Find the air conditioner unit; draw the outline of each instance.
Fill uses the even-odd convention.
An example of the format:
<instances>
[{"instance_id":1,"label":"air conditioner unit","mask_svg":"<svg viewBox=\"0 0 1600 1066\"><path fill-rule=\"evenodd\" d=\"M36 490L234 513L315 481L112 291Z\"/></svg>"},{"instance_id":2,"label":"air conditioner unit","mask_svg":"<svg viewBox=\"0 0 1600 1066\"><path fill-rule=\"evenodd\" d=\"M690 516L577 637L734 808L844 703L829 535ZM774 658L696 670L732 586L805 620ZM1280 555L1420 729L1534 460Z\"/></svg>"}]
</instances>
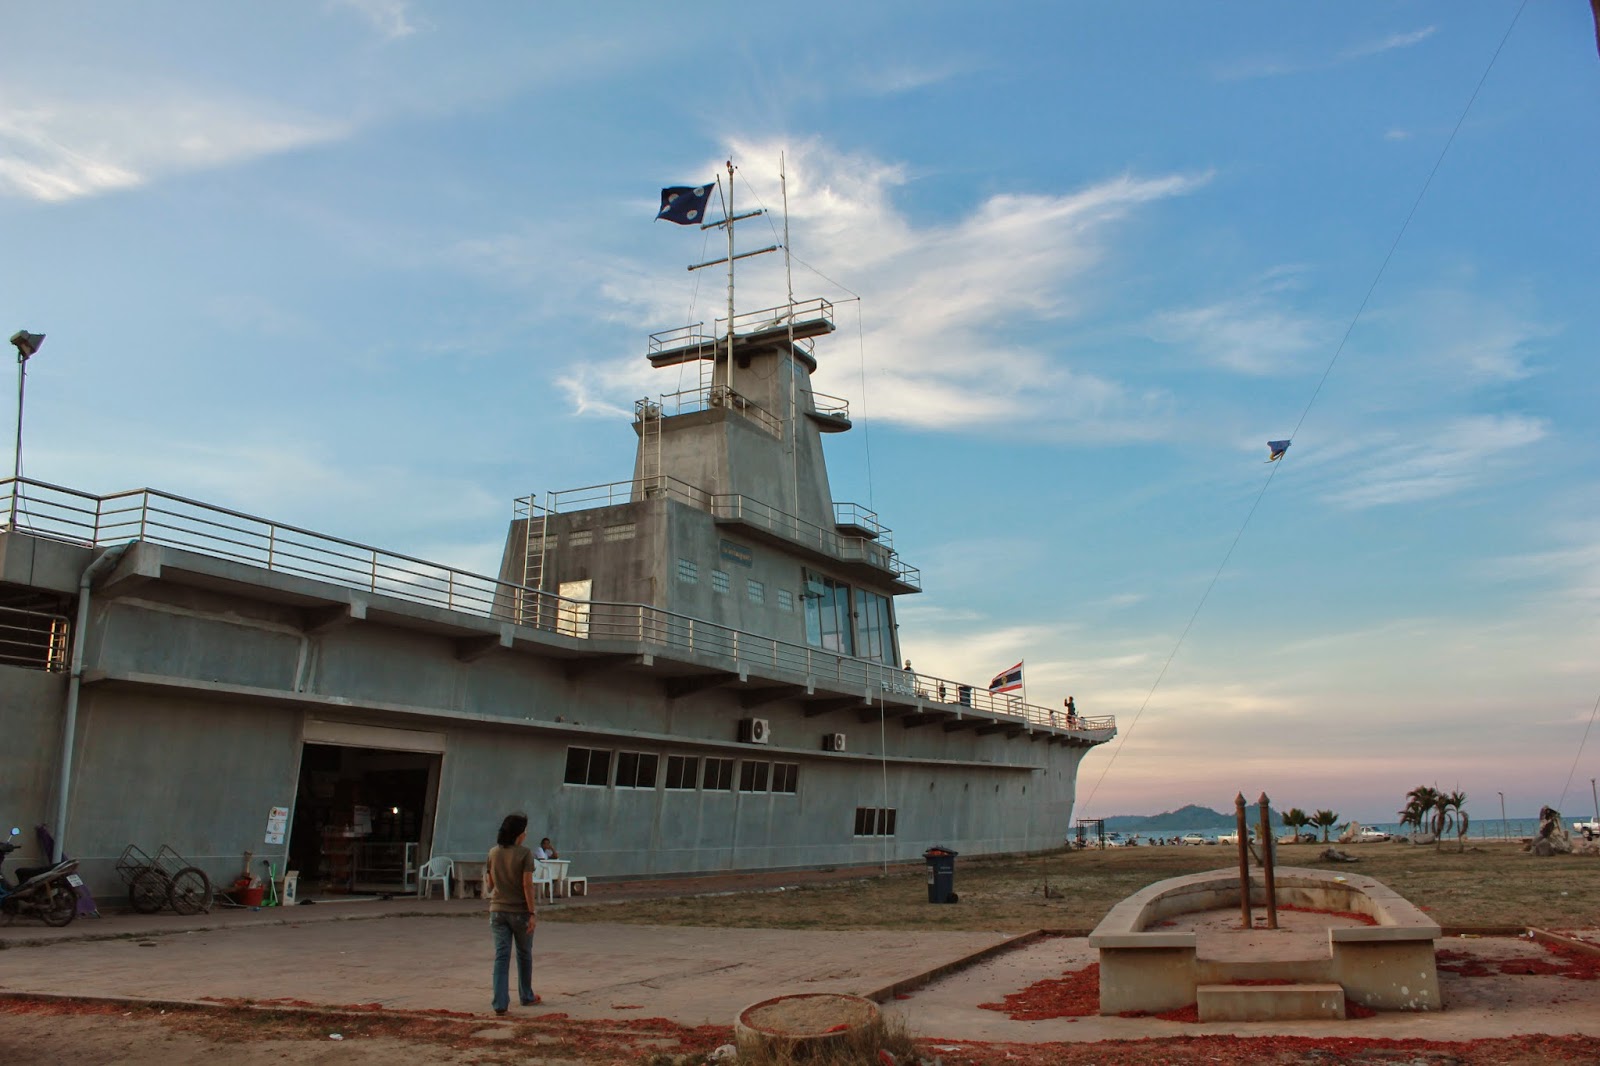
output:
<instances>
[{"instance_id":1,"label":"air conditioner unit","mask_svg":"<svg viewBox=\"0 0 1600 1066\"><path fill-rule=\"evenodd\" d=\"M770 724L767 719L757 718L749 718L740 720L739 729L739 740L746 743L759 744L768 744L770 739Z\"/></svg>"},{"instance_id":2,"label":"air conditioner unit","mask_svg":"<svg viewBox=\"0 0 1600 1066\"><path fill-rule=\"evenodd\" d=\"M822 735L822 747L824 751L835 752L844 752L846 748L846 735L842 733L827 733Z\"/></svg>"}]
</instances>

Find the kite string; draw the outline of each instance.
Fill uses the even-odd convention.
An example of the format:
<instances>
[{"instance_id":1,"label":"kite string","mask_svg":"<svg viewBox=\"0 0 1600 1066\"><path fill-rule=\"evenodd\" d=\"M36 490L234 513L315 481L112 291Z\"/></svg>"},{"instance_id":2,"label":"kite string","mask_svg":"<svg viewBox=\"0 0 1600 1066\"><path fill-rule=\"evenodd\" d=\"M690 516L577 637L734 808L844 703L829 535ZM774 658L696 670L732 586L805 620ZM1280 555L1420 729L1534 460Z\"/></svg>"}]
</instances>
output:
<instances>
[{"instance_id":1,"label":"kite string","mask_svg":"<svg viewBox=\"0 0 1600 1066\"><path fill-rule=\"evenodd\" d=\"M1576 752L1558 803L1558 807L1565 807L1566 797L1570 789L1574 775L1593 726L1597 715L1600 714L1600 696L1597 696L1596 701Z\"/></svg>"},{"instance_id":2,"label":"kite string","mask_svg":"<svg viewBox=\"0 0 1600 1066\"><path fill-rule=\"evenodd\" d=\"M1529 0L1523 0L1507 27L1420 189L1319 381L1290 435L1291 440L1295 437L1310 412L1381 280L1439 170L1523 12Z\"/></svg>"},{"instance_id":3,"label":"kite string","mask_svg":"<svg viewBox=\"0 0 1600 1066\"><path fill-rule=\"evenodd\" d=\"M1273 479L1277 470L1274 464L1252 504L1233 540L1194 609L1148 692L1125 731L1121 732L1117 744L1087 797L1083 800L1086 810L1114 763L1136 728L1141 717L1163 680L1182 645L1226 567Z\"/></svg>"},{"instance_id":4,"label":"kite string","mask_svg":"<svg viewBox=\"0 0 1600 1066\"><path fill-rule=\"evenodd\" d=\"M1433 181L1528 3L1523 0L1503 34L1420 189L1289 437L1292 441L1309 415L1356 326L1366 309ZM1277 469L1276 464L1264 482L1226 553L1126 731L1120 733L1118 742L1084 803L1087 809L1165 677L1173 661L1235 550L1272 481ZM1600 699L1596 700L1596 710L1600 713Z\"/></svg>"}]
</instances>

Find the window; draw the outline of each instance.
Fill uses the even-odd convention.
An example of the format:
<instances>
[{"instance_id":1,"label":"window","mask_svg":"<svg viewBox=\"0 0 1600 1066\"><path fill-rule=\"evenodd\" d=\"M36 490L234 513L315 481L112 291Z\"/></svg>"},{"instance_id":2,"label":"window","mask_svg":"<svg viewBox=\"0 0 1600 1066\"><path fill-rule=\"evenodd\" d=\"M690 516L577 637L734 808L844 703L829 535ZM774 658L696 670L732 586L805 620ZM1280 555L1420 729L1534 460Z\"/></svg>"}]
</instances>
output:
<instances>
[{"instance_id":1,"label":"window","mask_svg":"<svg viewBox=\"0 0 1600 1066\"><path fill-rule=\"evenodd\" d=\"M862 807L856 808L854 836L894 836L896 829L896 809Z\"/></svg>"},{"instance_id":2,"label":"window","mask_svg":"<svg viewBox=\"0 0 1600 1066\"><path fill-rule=\"evenodd\" d=\"M581 547L590 545L593 540L593 530L573 530L568 535L568 543L569 547Z\"/></svg>"},{"instance_id":3,"label":"window","mask_svg":"<svg viewBox=\"0 0 1600 1066\"><path fill-rule=\"evenodd\" d=\"M634 539L636 531L636 523L625 523L608 526L603 529L603 541L608 542L618 542Z\"/></svg>"},{"instance_id":4,"label":"window","mask_svg":"<svg viewBox=\"0 0 1600 1066\"><path fill-rule=\"evenodd\" d=\"M777 603L780 610L787 611L793 611L793 595L788 589L780 589L777 593Z\"/></svg>"},{"instance_id":5,"label":"window","mask_svg":"<svg viewBox=\"0 0 1600 1066\"><path fill-rule=\"evenodd\" d=\"M623 752L618 754L615 788L646 788L651 789L655 788L658 761L658 755L651 753Z\"/></svg>"},{"instance_id":6,"label":"window","mask_svg":"<svg viewBox=\"0 0 1600 1066\"><path fill-rule=\"evenodd\" d=\"M698 567L694 562L680 558L677 563L677 577L680 582L688 584L696 584L698 580Z\"/></svg>"},{"instance_id":7,"label":"window","mask_svg":"<svg viewBox=\"0 0 1600 1066\"><path fill-rule=\"evenodd\" d=\"M668 755L666 763L665 788L669 790L692 790L696 787L699 771L699 758L694 756Z\"/></svg>"},{"instance_id":8,"label":"window","mask_svg":"<svg viewBox=\"0 0 1600 1066\"><path fill-rule=\"evenodd\" d=\"M604 786L608 784L612 751L569 746L564 783L571 785L583 785Z\"/></svg>"},{"instance_id":9,"label":"window","mask_svg":"<svg viewBox=\"0 0 1600 1066\"><path fill-rule=\"evenodd\" d=\"M704 761L704 769L702 779L702 789L709 791L730 791L733 783L734 759L707 757Z\"/></svg>"},{"instance_id":10,"label":"window","mask_svg":"<svg viewBox=\"0 0 1600 1066\"><path fill-rule=\"evenodd\" d=\"M773 763L772 782L771 791L775 793L795 794L797 790L798 763Z\"/></svg>"},{"instance_id":11,"label":"window","mask_svg":"<svg viewBox=\"0 0 1600 1066\"><path fill-rule=\"evenodd\" d=\"M855 591L857 611L856 619L859 653L862 657L891 666L897 665L893 636L890 601L886 596L859 589Z\"/></svg>"},{"instance_id":12,"label":"window","mask_svg":"<svg viewBox=\"0 0 1600 1066\"><path fill-rule=\"evenodd\" d=\"M762 582L751 580L746 581L748 600L755 605L763 605L765 601L765 595L764 586Z\"/></svg>"},{"instance_id":13,"label":"window","mask_svg":"<svg viewBox=\"0 0 1600 1066\"><path fill-rule=\"evenodd\" d=\"M722 571L714 569L711 573L712 585L713 591L720 594L727 594L731 588L729 575Z\"/></svg>"},{"instance_id":14,"label":"window","mask_svg":"<svg viewBox=\"0 0 1600 1066\"><path fill-rule=\"evenodd\" d=\"M829 577L808 570L803 572L804 580L803 598L805 607L807 642L812 646L848 655L854 655L854 645L850 611L850 587Z\"/></svg>"},{"instance_id":15,"label":"window","mask_svg":"<svg viewBox=\"0 0 1600 1066\"><path fill-rule=\"evenodd\" d=\"M739 791L752 793L768 791L768 783L771 764L763 761L744 760L741 765L740 774Z\"/></svg>"}]
</instances>

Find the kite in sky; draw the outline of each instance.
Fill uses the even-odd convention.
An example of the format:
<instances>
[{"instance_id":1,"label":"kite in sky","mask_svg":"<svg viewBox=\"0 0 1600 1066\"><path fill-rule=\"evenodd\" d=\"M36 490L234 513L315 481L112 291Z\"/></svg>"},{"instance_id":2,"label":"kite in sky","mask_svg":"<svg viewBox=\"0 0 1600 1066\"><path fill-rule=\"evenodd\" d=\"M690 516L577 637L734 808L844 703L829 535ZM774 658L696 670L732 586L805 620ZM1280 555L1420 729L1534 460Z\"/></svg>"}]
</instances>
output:
<instances>
[{"instance_id":1,"label":"kite in sky","mask_svg":"<svg viewBox=\"0 0 1600 1066\"><path fill-rule=\"evenodd\" d=\"M1290 445L1291 441L1287 440L1281 440L1277 441L1267 441L1270 452L1269 458L1266 462L1273 462L1282 458Z\"/></svg>"}]
</instances>

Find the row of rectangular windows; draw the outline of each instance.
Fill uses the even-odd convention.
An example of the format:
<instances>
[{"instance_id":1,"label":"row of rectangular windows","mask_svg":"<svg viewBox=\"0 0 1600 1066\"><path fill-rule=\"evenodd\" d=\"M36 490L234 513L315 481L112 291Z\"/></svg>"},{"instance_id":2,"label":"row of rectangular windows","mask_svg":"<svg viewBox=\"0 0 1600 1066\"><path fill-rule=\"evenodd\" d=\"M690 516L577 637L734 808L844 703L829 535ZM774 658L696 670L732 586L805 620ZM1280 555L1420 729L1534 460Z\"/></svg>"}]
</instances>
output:
<instances>
[{"instance_id":1,"label":"row of rectangular windows","mask_svg":"<svg viewBox=\"0 0 1600 1066\"><path fill-rule=\"evenodd\" d=\"M568 747L564 784L637 789L654 789L660 776L665 789L673 790L734 791L736 760L731 758L667 755L662 775L661 756L651 753ZM747 759L737 760L737 790L741 792L791 794L797 793L798 764ZM613 754L615 758L615 776L612 775Z\"/></svg>"},{"instance_id":2,"label":"row of rectangular windows","mask_svg":"<svg viewBox=\"0 0 1600 1066\"><path fill-rule=\"evenodd\" d=\"M600 531L602 541L610 543L634 539L636 535L636 523L623 523L604 527ZM568 547L582 547L593 544L595 529L570 530L567 535ZM556 550L559 539L557 534L549 534L542 538L535 536L530 538L529 549L533 550L542 547L546 550Z\"/></svg>"},{"instance_id":3,"label":"row of rectangular windows","mask_svg":"<svg viewBox=\"0 0 1600 1066\"><path fill-rule=\"evenodd\" d=\"M855 812L854 836L895 836L897 808L880 808L858 807Z\"/></svg>"},{"instance_id":4,"label":"row of rectangular windows","mask_svg":"<svg viewBox=\"0 0 1600 1066\"><path fill-rule=\"evenodd\" d=\"M677 563L677 577L680 582L687 584L697 584L699 579L698 565L691 560L680 558ZM765 587L762 582L748 578L745 583L747 597L752 604L765 605ZM712 591L725 595L731 591L731 579L729 574L720 570L712 569L711 574ZM792 591L780 588L776 593L778 606L781 610L792 611L795 606Z\"/></svg>"}]
</instances>

